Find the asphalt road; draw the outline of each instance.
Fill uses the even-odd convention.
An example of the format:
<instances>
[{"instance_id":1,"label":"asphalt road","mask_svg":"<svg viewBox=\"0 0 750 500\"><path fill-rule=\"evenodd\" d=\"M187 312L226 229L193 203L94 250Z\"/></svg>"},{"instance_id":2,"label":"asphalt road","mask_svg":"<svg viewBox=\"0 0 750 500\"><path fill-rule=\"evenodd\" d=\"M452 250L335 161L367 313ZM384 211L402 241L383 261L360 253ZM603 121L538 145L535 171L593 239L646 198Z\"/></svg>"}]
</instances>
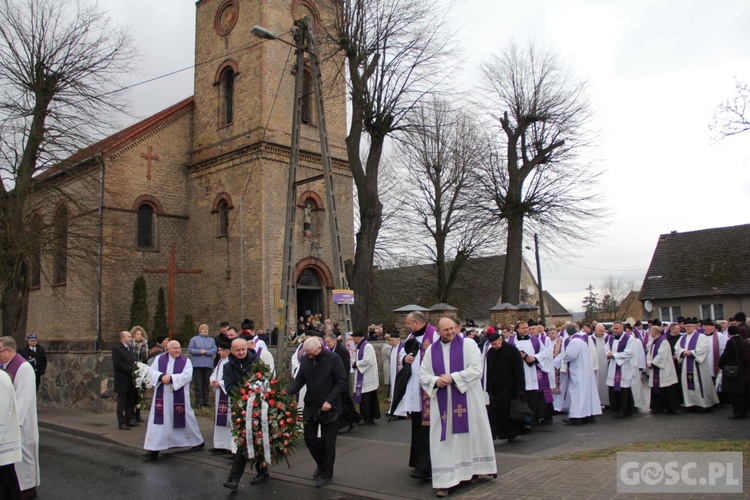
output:
<instances>
[{"instance_id":1,"label":"asphalt road","mask_svg":"<svg viewBox=\"0 0 750 500\"><path fill-rule=\"evenodd\" d=\"M252 467L248 467L238 492L234 493L221 486L228 473L230 461L226 461L226 467L208 466L183 459L179 454L170 454L154 462L147 462L140 451L40 428L40 452L42 483L38 491L41 500L98 499L160 499L215 498L281 497L286 500L299 499L321 500L326 499L357 499L361 497L343 495L335 491L312 488L284 481L272 480L257 486L249 486L249 480L255 473Z\"/></svg>"}]
</instances>

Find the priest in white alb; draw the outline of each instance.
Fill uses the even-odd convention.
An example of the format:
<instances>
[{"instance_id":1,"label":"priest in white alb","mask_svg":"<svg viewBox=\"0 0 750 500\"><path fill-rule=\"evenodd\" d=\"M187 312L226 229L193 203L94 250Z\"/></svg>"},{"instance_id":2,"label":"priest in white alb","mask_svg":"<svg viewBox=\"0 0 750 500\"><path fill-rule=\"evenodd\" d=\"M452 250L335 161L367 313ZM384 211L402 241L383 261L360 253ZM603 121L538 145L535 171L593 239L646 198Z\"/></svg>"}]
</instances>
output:
<instances>
[{"instance_id":1,"label":"priest in white alb","mask_svg":"<svg viewBox=\"0 0 750 500\"><path fill-rule=\"evenodd\" d=\"M22 450L22 460L15 463L15 469L22 497L37 498L36 487L40 485L39 449L39 438L37 412L36 383L36 377L33 366L17 353L15 340L9 336L2 336L0 340L0 363L5 371L10 375L16 395L18 423L20 427Z\"/></svg>"},{"instance_id":2,"label":"priest in white alb","mask_svg":"<svg viewBox=\"0 0 750 500\"><path fill-rule=\"evenodd\" d=\"M474 475L497 475L497 468L493 440L484 402L481 380L483 365L481 355L475 342L457 335L451 318L444 317L439 320L438 327L440 341L431 345L425 352L420 369L420 385L430 398L430 452L432 467L432 483L438 497L447 496L451 489L463 481L471 480Z\"/></svg>"},{"instance_id":3,"label":"priest in white alb","mask_svg":"<svg viewBox=\"0 0 750 500\"><path fill-rule=\"evenodd\" d=\"M194 412L190 404L190 383L193 371L191 361L181 354L180 342L173 340L167 344L167 352L157 357L151 366L149 374L154 388L154 394L150 411L144 446L148 458L157 459L160 451L177 447L191 447L191 451L198 451L206 445L200 432Z\"/></svg>"},{"instance_id":4,"label":"priest in white alb","mask_svg":"<svg viewBox=\"0 0 750 500\"><path fill-rule=\"evenodd\" d=\"M592 340L584 334L578 333L575 323L565 327L569 337L564 340L564 354L561 362L566 365L568 375L567 382L567 393L570 403L567 418L562 420L567 423L576 425L590 421L597 415L601 415L601 405L596 384L596 375L591 363L589 344Z\"/></svg>"},{"instance_id":5,"label":"priest in white alb","mask_svg":"<svg viewBox=\"0 0 750 500\"><path fill-rule=\"evenodd\" d=\"M214 427L213 448L209 449L209 453L221 453L229 455L232 449L231 422L231 410L229 400L229 396L226 391L223 382L224 367L227 362L231 347L231 341L228 339L218 339L217 345L219 360L209 379L209 385L213 389L215 394L214 409Z\"/></svg>"},{"instance_id":6,"label":"priest in white alb","mask_svg":"<svg viewBox=\"0 0 750 500\"><path fill-rule=\"evenodd\" d=\"M598 366L599 367L596 371L597 379L597 388L601 404L605 407L609 407L609 390L606 382L608 373L608 366L606 353L608 352L607 339L608 335L604 324L596 324L594 332L589 338L593 345L597 354Z\"/></svg>"},{"instance_id":7,"label":"priest in white alb","mask_svg":"<svg viewBox=\"0 0 750 500\"><path fill-rule=\"evenodd\" d=\"M685 334L677 341L674 347L674 358L680 361L680 378L684 399L684 406L687 411L709 411L714 405L720 402L710 373L708 359L710 352L709 339L697 331L699 321L695 318L685 318Z\"/></svg>"}]
</instances>

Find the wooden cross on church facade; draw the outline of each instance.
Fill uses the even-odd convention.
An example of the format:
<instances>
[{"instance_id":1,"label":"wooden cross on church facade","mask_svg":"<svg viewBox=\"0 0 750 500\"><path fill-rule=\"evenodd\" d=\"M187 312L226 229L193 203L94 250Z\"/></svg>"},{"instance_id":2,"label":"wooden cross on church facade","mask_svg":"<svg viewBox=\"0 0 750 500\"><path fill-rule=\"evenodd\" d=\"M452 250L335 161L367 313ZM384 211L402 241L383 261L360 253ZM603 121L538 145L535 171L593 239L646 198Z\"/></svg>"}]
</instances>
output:
<instances>
[{"instance_id":1,"label":"wooden cross on church facade","mask_svg":"<svg viewBox=\"0 0 750 500\"><path fill-rule=\"evenodd\" d=\"M156 268L143 268L143 273L166 273L169 277L168 300L168 316L167 320L168 324L168 336L171 341L173 338L174 300L175 282L175 274L199 274L203 271L199 269L176 269L175 242L172 240L170 247L170 259L168 268L154 269Z\"/></svg>"}]
</instances>

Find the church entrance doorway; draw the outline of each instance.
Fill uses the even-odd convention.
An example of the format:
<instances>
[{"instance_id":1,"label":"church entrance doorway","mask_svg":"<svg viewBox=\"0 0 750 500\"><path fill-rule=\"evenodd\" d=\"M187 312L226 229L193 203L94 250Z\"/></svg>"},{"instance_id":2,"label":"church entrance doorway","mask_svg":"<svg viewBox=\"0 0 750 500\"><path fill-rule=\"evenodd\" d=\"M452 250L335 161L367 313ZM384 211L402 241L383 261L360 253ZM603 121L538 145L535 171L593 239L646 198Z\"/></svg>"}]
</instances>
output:
<instances>
[{"instance_id":1,"label":"church entrance doorway","mask_svg":"<svg viewBox=\"0 0 750 500\"><path fill-rule=\"evenodd\" d=\"M320 277L314 269L309 267L304 269L299 273L296 285L297 293L297 319L301 316L305 318L311 314L322 313L325 317L325 308L323 290Z\"/></svg>"}]
</instances>

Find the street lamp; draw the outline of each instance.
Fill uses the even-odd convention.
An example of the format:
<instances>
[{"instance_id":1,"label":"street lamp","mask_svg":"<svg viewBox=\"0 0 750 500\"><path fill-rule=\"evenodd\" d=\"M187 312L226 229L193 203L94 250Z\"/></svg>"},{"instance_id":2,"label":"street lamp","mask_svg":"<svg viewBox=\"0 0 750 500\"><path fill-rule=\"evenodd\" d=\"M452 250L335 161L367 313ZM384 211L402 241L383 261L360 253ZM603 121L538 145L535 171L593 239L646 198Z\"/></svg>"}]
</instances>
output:
<instances>
[{"instance_id":1,"label":"street lamp","mask_svg":"<svg viewBox=\"0 0 750 500\"><path fill-rule=\"evenodd\" d=\"M535 232L534 236L535 252L535 256L537 271L537 278L540 296L539 297L540 317L542 324L546 324L546 316L544 306L544 300L541 270L539 251L539 241L538 236ZM533 250L528 246L524 247L529 250Z\"/></svg>"}]
</instances>

